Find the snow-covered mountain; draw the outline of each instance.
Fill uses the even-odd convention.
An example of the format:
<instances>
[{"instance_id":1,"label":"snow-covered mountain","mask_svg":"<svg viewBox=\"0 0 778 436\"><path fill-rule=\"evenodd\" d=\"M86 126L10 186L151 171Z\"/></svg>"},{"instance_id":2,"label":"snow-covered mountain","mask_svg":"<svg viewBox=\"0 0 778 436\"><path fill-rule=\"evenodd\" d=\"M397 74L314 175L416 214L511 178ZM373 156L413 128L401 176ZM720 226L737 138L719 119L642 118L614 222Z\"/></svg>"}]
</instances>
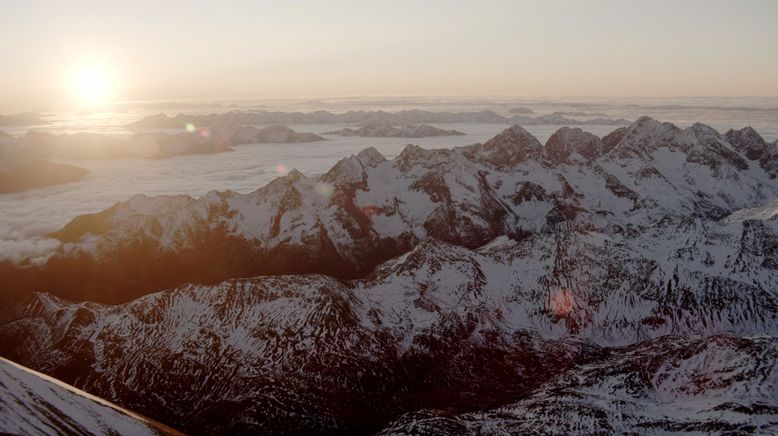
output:
<instances>
[{"instance_id":1,"label":"snow-covered mountain","mask_svg":"<svg viewBox=\"0 0 778 436\"><path fill-rule=\"evenodd\" d=\"M321 177L310 178L295 170L252 193L212 192L201 198L138 196L96 214L78 217L55 234L64 244L40 269L5 268L0 283L18 296L0 308L0 354L187 432L302 433L361 432L412 433L522 433L539 428L549 432L618 433L773 432L778 414L775 365L778 328L778 187L761 144L747 130L722 135L702 123L683 129L645 117L602 138L571 128L560 129L544 144L516 125L484 143L453 149L426 150L412 145L390 161L371 148L341 161Z\"/></svg>"},{"instance_id":2,"label":"snow-covered mountain","mask_svg":"<svg viewBox=\"0 0 778 436\"><path fill-rule=\"evenodd\" d=\"M372 124L362 126L357 129L345 128L335 131L327 132L323 134L347 136L374 137L391 137L418 138L440 136L447 136L464 135L466 134L455 130L440 129L426 124L417 124L398 127L387 125L380 125Z\"/></svg>"},{"instance_id":3,"label":"snow-covered mountain","mask_svg":"<svg viewBox=\"0 0 778 436\"><path fill-rule=\"evenodd\" d=\"M429 410L413 412L403 416L378 434L385 435L430 434L441 435L484 434L528 434L547 435L570 434L643 434L656 435L681 434L778 434L778 412L775 389L778 384L778 342L774 337L740 338L717 336L705 338L667 337L641 343L622 350L614 350L604 359L582 365L564 373L520 401L489 410L455 415Z\"/></svg>"},{"instance_id":4,"label":"snow-covered mountain","mask_svg":"<svg viewBox=\"0 0 778 436\"><path fill-rule=\"evenodd\" d=\"M14 277L29 276L35 286L69 298L110 302L125 301L148 292L189 282L214 283L228 278L265 274L316 272L343 278L362 276L381 262L402 253L427 237L471 248L478 247L501 235L519 239L529 234L556 234L565 229L586 229L617 238L645 234L664 219L698 218L703 225L716 228L716 221L737 210L759 206L778 196L778 184L762 166L741 155L725 137L699 123L684 130L646 117L601 139L576 129L561 128L544 146L522 128L514 126L482 144L450 149L427 150L410 145L392 161L370 148L337 163L328 173L314 179L294 170L252 193L212 192L197 200L186 196L148 198L141 195L96 214L77 217L54 235L64 243L43 268L9 271Z\"/></svg>"},{"instance_id":5,"label":"snow-covered mountain","mask_svg":"<svg viewBox=\"0 0 778 436\"><path fill-rule=\"evenodd\" d=\"M121 408L49 377L0 358L0 430L5 434L43 435L60 434L81 434L104 435L125 434L130 435L176 435L181 434L168 427Z\"/></svg>"},{"instance_id":6,"label":"snow-covered mountain","mask_svg":"<svg viewBox=\"0 0 778 436\"><path fill-rule=\"evenodd\" d=\"M232 280L213 286L188 286L146 296L123 305L105 306L92 303L69 303L46 294L35 294L0 325L0 350L8 357L187 432L372 432L401 414L424 409L473 410L500 406L555 385L567 370L586 371L586 364L613 369L611 389L620 387L620 378L640 379L642 360L629 366L615 360L623 350L609 348L656 339L660 351L667 335L714 337L710 335L775 335L778 328L778 297L775 290L776 272L768 266L778 261L775 253L764 254L760 239L737 222L710 230L694 221L665 223L636 239L581 230L532 236L521 242L502 237L474 251L429 238L409 252L380 265L367 277L346 282L321 275L298 275ZM693 393L698 402L721 404L736 401L737 392L722 388L727 401L702 389ZM767 394L742 406L767 405L768 418L775 416L778 402ZM641 394L612 392L599 403L581 408L608 408L621 397ZM758 370L768 365L776 350L751 364ZM679 354L688 345L667 339ZM670 364L658 353L655 364Z\"/></svg>"}]
</instances>

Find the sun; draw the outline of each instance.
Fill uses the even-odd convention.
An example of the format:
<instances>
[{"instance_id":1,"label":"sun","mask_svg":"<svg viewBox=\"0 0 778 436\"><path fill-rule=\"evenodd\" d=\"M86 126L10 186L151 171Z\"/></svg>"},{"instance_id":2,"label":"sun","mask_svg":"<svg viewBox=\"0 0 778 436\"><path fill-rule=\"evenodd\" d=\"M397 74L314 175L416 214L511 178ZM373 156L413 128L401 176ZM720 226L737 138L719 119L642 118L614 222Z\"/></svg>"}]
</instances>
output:
<instances>
[{"instance_id":1,"label":"sun","mask_svg":"<svg viewBox=\"0 0 778 436\"><path fill-rule=\"evenodd\" d=\"M105 69L95 66L89 66L77 70L73 76L72 85L72 91L74 99L79 106L88 107L95 107L104 105L109 102L114 97L115 85L110 76Z\"/></svg>"}]
</instances>

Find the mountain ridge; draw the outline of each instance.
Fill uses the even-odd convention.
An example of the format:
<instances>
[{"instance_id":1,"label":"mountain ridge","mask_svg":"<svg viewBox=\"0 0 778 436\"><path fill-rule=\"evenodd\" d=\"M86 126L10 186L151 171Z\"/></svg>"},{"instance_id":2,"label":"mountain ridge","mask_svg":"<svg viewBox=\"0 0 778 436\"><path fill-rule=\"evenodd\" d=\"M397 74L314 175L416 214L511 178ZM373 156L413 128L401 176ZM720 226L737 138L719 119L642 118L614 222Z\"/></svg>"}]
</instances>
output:
<instances>
[{"instance_id":1,"label":"mountain ridge","mask_svg":"<svg viewBox=\"0 0 778 436\"><path fill-rule=\"evenodd\" d=\"M84 294L98 301L126 301L138 295L138 288L125 297L101 299L100 293L127 291L111 288L116 274L125 275L129 284L151 291L187 282L214 283L229 277L268 274L319 272L347 279L365 274L379 263L411 248L416 242L429 236L474 249L503 234L517 239L536 232L555 232L567 226L599 230L607 233L634 232L666 216L695 216L716 221L740 209L759 207L778 195L778 186L760 165L750 165L724 138L708 127L695 126L685 129L644 118L603 138L601 148L593 135L575 134L573 141L590 141L584 157L569 160L555 134L544 146L520 126L514 126L482 144L450 149L427 150L409 145L391 162L372 149L340 161L319 178L310 178L295 170L249 194L211 192L199 199L137 196L96 214L79 216L53 235L63 243L45 265L9 273L56 293L79 300L68 288L79 289L89 280L94 290ZM180 267L192 272L184 278L172 274ZM60 285L46 286L53 276ZM72 271L92 271L89 277ZM559 134L575 131L561 128Z\"/></svg>"}]
</instances>

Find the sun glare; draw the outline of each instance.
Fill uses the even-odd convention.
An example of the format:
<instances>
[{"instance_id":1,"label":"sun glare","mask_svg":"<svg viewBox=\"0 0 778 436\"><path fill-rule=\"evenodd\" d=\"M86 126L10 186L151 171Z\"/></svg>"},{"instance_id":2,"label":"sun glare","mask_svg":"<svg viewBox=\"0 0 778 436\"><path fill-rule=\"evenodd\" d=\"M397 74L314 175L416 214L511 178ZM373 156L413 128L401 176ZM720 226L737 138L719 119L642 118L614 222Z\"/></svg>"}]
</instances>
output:
<instances>
[{"instance_id":1,"label":"sun glare","mask_svg":"<svg viewBox=\"0 0 778 436\"><path fill-rule=\"evenodd\" d=\"M74 75L72 86L73 97L79 106L90 107L100 106L109 102L112 97L114 97L115 85L111 80L105 70L97 67L92 66L78 70Z\"/></svg>"}]
</instances>

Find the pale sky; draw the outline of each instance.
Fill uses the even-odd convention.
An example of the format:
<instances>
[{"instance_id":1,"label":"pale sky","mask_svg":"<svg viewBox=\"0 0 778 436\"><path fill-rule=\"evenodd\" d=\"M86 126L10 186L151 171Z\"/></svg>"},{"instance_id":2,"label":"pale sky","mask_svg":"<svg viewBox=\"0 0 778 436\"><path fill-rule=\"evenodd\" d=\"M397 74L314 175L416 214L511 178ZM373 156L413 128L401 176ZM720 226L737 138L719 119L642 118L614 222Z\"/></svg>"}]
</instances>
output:
<instances>
[{"instance_id":1,"label":"pale sky","mask_svg":"<svg viewBox=\"0 0 778 436\"><path fill-rule=\"evenodd\" d=\"M519 1L479 0L457 1L376 1L212 0L206 1L0 0L0 35L2 59L0 71L0 111L43 110L74 102L74 84L86 69L95 69L110 85L110 99L129 101L382 95L629 96L778 96L778 0L696 1L627 1L623 0Z\"/></svg>"}]
</instances>

